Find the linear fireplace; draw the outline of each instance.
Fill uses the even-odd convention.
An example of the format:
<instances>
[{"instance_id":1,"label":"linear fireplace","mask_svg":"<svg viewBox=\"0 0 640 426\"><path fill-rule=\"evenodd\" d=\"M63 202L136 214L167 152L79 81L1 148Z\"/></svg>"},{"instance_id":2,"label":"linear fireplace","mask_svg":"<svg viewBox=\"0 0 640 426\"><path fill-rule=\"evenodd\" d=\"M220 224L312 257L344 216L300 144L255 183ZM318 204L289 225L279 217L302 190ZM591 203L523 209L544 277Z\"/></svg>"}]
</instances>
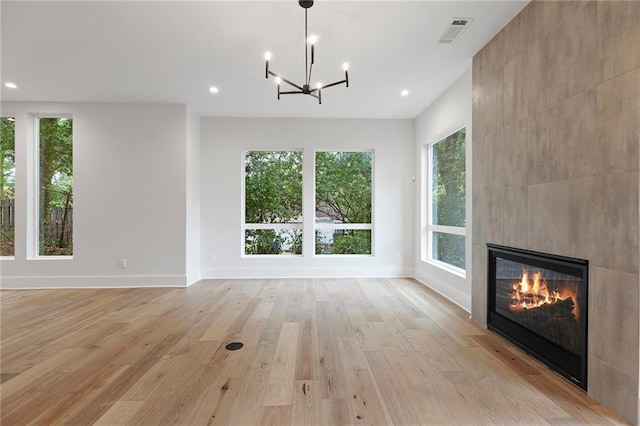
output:
<instances>
[{"instance_id":1,"label":"linear fireplace","mask_svg":"<svg viewBox=\"0 0 640 426\"><path fill-rule=\"evenodd\" d=\"M582 389L587 390L587 351L588 261L488 244L488 309L487 324L489 329L496 332L521 348Z\"/></svg>"}]
</instances>

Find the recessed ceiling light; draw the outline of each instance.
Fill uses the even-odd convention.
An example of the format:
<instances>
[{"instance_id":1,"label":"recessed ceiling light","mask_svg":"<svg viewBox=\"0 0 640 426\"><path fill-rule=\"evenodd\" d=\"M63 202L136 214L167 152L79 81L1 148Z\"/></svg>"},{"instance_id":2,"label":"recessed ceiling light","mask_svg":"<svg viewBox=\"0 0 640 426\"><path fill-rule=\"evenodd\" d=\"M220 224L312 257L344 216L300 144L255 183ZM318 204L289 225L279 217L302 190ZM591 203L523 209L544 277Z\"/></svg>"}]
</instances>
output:
<instances>
[{"instance_id":1,"label":"recessed ceiling light","mask_svg":"<svg viewBox=\"0 0 640 426\"><path fill-rule=\"evenodd\" d=\"M219 89L217 87L213 86L212 85L209 89L210 92L215 94L219 92Z\"/></svg>"},{"instance_id":2,"label":"recessed ceiling light","mask_svg":"<svg viewBox=\"0 0 640 426\"><path fill-rule=\"evenodd\" d=\"M405 89L406 90L402 90L401 92L401 96L407 96L409 95L409 91Z\"/></svg>"},{"instance_id":3,"label":"recessed ceiling light","mask_svg":"<svg viewBox=\"0 0 640 426\"><path fill-rule=\"evenodd\" d=\"M6 82L5 85L8 88L13 89L17 89L17 85L15 83L11 82Z\"/></svg>"}]
</instances>

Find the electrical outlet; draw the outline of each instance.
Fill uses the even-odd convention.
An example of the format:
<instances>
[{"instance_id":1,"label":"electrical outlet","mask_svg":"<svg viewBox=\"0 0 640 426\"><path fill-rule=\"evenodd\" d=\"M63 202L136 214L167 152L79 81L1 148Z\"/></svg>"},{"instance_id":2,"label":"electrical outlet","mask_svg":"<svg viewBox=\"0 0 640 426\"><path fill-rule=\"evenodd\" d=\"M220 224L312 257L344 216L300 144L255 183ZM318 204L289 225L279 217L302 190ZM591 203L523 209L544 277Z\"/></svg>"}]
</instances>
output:
<instances>
[{"instance_id":1,"label":"electrical outlet","mask_svg":"<svg viewBox=\"0 0 640 426\"><path fill-rule=\"evenodd\" d=\"M120 259L119 262L119 267L122 269L126 269L127 267L127 260L125 259Z\"/></svg>"}]
</instances>

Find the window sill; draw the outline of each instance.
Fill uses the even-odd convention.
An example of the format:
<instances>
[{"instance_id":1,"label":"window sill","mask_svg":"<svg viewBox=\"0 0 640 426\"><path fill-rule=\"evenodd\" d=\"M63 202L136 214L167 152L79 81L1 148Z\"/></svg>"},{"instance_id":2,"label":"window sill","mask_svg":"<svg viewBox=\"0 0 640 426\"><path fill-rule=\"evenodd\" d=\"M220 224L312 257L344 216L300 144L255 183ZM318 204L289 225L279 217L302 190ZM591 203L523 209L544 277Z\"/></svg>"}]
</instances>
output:
<instances>
[{"instance_id":1,"label":"window sill","mask_svg":"<svg viewBox=\"0 0 640 426\"><path fill-rule=\"evenodd\" d=\"M314 258L371 258L375 256L372 254L314 254Z\"/></svg>"},{"instance_id":2,"label":"window sill","mask_svg":"<svg viewBox=\"0 0 640 426\"><path fill-rule=\"evenodd\" d=\"M282 258L289 259L293 258L296 259L304 257L302 256L304 255L290 254L243 254L242 253L241 258L245 259L268 258L273 259Z\"/></svg>"},{"instance_id":3,"label":"window sill","mask_svg":"<svg viewBox=\"0 0 640 426\"><path fill-rule=\"evenodd\" d=\"M422 259L422 261L433 266L455 275L461 278L466 279L466 270L464 270L440 261L432 259Z\"/></svg>"},{"instance_id":4,"label":"window sill","mask_svg":"<svg viewBox=\"0 0 640 426\"><path fill-rule=\"evenodd\" d=\"M0 261L11 261L15 260L15 256L0 256Z\"/></svg>"},{"instance_id":5,"label":"window sill","mask_svg":"<svg viewBox=\"0 0 640 426\"><path fill-rule=\"evenodd\" d=\"M35 257L31 257L26 259L29 261L43 261L41 260L50 261L71 260L73 260L73 256L37 256Z\"/></svg>"}]
</instances>

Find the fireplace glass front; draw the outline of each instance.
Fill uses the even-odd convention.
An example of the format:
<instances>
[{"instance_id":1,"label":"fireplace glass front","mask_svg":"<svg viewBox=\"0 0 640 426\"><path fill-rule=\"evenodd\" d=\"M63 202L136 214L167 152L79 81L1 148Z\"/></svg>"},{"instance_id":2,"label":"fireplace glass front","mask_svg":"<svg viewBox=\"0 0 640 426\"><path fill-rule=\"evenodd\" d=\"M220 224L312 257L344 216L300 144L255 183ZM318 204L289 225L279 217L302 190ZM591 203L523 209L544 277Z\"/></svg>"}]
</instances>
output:
<instances>
[{"instance_id":1,"label":"fireplace glass front","mask_svg":"<svg viewBox=\"0 0 640 426\"><path fill-rule=\"evenodd\" d=\"M488 244L489 256L488 290L488 327L514 343L578 386L586 390L587 286L588 264L586 260L563 257Z\"/></svg>"}]
</instances>

